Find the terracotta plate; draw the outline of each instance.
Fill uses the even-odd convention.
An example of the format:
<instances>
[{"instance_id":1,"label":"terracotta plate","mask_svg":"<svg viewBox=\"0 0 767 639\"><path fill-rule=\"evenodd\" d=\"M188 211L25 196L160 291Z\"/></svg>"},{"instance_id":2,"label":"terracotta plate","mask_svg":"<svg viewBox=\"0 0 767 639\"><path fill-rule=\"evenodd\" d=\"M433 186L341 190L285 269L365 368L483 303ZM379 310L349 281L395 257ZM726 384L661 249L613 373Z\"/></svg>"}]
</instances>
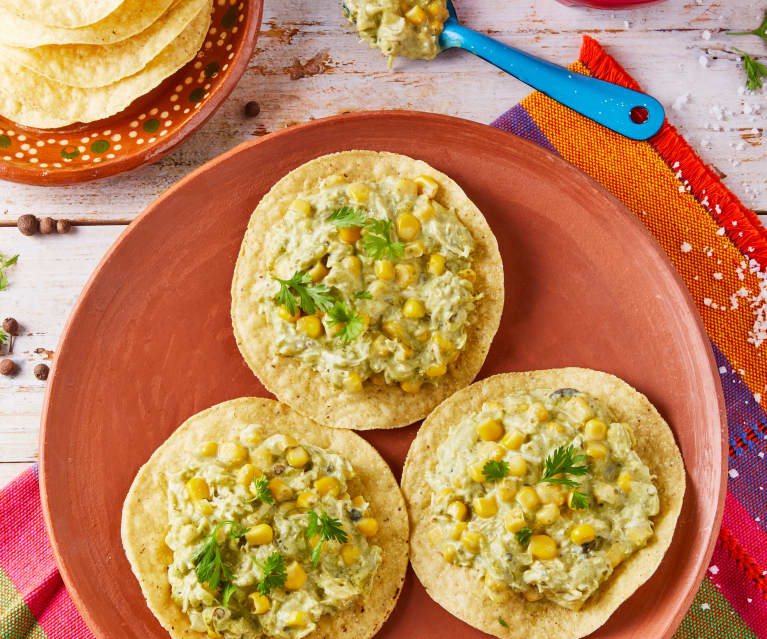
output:
<instances>
[{"instance_id":1,"label":"terracotta plate","mask_svg":"<svg viewBox=\"0 0 767 639\"><path fill-rule=\"evenodd\" d=\"M672 547L656 575L620 608L596 637L668 638L686 610L705 570L720 522L724 496L724 404L708 340L682 282L659 247L627 209L592 180L552 154L528 142L486 126L444 116L407 111L349 114L294 127L240 146L189 175L149 207L115 243L87 285L66 326L49 385L43 417L41 447L43 500L49 531L63 576L78 607L97 636L143 639L166 636L145 605L120 544L120 513L123 499L137 469L184 418L215 403L234 397L266 393L237 352L230 321L230 279L247 220L261 197L278 178L305 161L325 153L353 149L389 150L422 159L453 177L484 212L499 241L506 271L506 308L483 373L577 365L613 372L647 394L674 428L689 475L687 496ZM411 573L399 604L380 637L483 637L433 603ZM416 425L401 430L363 433L382 452L398 475Z\"/></svg>"},{"instance_id":2,"label":"terracotta plate","mask_svg":"<svg viewBox=\"0 0 767 639\"><path fill-rule=\"evenodd\" d=\"M0 179L44 186L77 183L118 174L157 160L183 141L203 124L220 106L235 86L244 72L254 49L262 17L263 0L216 0L209 29L204 43L196 57L150 92L138 98L124 110L110 117L89 123L49 130L22 127L0 116Z\"/></svg>"}]
</instances>

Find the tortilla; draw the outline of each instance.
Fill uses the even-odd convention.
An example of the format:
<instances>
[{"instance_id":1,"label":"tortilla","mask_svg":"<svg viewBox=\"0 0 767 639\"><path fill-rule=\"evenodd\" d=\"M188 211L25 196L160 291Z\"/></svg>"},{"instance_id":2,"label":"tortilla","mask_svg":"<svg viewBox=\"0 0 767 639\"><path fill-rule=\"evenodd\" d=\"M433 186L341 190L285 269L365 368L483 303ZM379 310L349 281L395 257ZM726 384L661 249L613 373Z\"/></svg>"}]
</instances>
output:
<instances>
[{"instance_id":1,"label":"tortilla","mask_svg":"<svg viewBox=\"0 0 767 639\"><path fill-rule=\"evenodd\" d=\"M160 17L171 5L174 0L124 0L115 10L99 21L77 28L69 28L49 26L23 18L0 5L0 43L10 45L25 47L37 47L42 45L79 43L86 44L107 44L126 39L146 29ZM65 2L57 2L62 6L69 3Z\"/></svg>"},{"instance_id":2,"label":"tortilla","mask_svg":"<svg viewBox=\"0 0 767 639\"><path fill-rule=\"evenodd\" d=\"M123 0L67 0L63 2L59 0L2 0L1 7L14 13L23 19L46 25L69 28L76 28L95 23L116 10Z\"/></svg>"},{"instance_id":3,"label":"tortilla","mask_svg":"<svg viewBox=\"0 0 767 639\"><path fill-rule=\"evenodd\" d=\"M76 87L89 88L108 85L140 71L144 67L175 39L202 9L207 0L180 0L148 28L134 36L116 43L104 45L88 44L47 45L33 48L13 47L0 45L0 58L7 59L55 82Z\"/></svg>"},{"instance_id":4,"label":"tortilla","mask_svg":"<svg viewBox=\"0 0 767 639\"><path fill-rule=\"evenodd\" d=\"M203 44L210 22L210 2L206 2L205 6L172 43L166 47L139 72L103 87L85 88L67 86L0 59L0 114L21 125L42 128L53 128L65 126L77 122L89 122L107 117L124 109L138 96L145 94L192 59Z\"/></svg>"},{"instance_id":5,"label":"tortilla","mask_svg":"<svg viewBox=\"0 0 767 639\"><path fill-rule=\"evenodd\" d=\"M685 487L685 473L682 459L669 426L646 397L618 378L602 372L577 367L495 375L460 391L441 404L424 422L408 453L402 477L402 488L406 498L412 530L411 541L411 562L418 577L432 598L451 613L475 627L503 639L575 639L589 634L604 624L613 612L655 572L670 544L682 504ZM573 611L544 600L532 604L515 592L506 603L494 603L485 595L478 571L447 563L426 537L430 527L429 506L431 494L426 478L436 460L435 451L452 426L468 413L479 411L484 402L513 392L539 388L568 388L581 390L604 402L615 414L616 419L630 425L636 437L635 451L654 474L660 500L660 512L654 517L655 533L648 543L618 566L613 574L579 611ZM500 617L508 622L508 628L497 622Z\"/></svg>"},{"instance_id":6,"label":"tortilla","mask_svg":"<svg viewBox=\"0 0 767 639\"><path fill-rule=\"evenodd\" d=\"M504 299L503 267L496 240L483 215L453 180L422 161L392 153L368 151L346 151L317 158L292 171L275 184L262 199L251 217L239 254L232 283L232 318L236 341L245 360L267 389L301 413L326 426L361 430L402 427L424 417L440 402L471 382L480 370L499 325ZM375 386L367 383L360 393L348 393L325 381L312 369L289 357L271 357L272 331L264 316L255 312L254 284L261 278L268 277L266 270L270 228L277 223L299 192L310 189L324 177L332 174L343 174L349 181L381 179L389 175L414 176L424 174L435 178L441 185L440 203L455 209L458 217L474 238L473 268L477 275L476 290L484 295L476 304L476 320L469 325L466 344L459 358L436 384L423 386L418 393L406 393L397 385Z\"/></svg>"},{"instance_id":7,"label":"tortilla","mask_svg":"<svg viewBox=\"0 0 767 639\"><path fill-rule=\"evenodd\" d=\"M174 639L208 639L208 635L190 629L188 619L171 597L166 568L171 562L171 552L164 541L167 530L167 506L163 474L176 469L177 459L207 441L234 439L241 428L253 423L259 423L265 436L277 433L289 434L299 441L339 452L352 462L357 476L349 483L355 490L364 494L381 525L374 542L382 548L382 560L368 596L336 615L321 617L316 631L306 636L312 639L347 637L365 639L375 634L394 608L404 580L407 564L408 522L403 498L391 470L374 448L355 433L327 429L299 415L287 406L264 398L245 397L218 404L191 417L176 430L139 471L127 495L123 508L121 532L126 555L139 582L150 609Z\"/></svg>"}]
</instances>

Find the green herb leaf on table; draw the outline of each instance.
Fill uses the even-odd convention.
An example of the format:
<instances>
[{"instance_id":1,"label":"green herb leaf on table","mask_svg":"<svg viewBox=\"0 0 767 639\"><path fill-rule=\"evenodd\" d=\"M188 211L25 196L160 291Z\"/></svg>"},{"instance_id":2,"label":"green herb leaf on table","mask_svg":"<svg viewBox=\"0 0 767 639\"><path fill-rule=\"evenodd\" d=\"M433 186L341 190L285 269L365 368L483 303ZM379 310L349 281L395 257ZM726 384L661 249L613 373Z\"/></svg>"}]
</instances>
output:
<instances>
[{"instance_id":1,"label":"green herb leaf on table","mask_svg":"<svg viewBox=\"0 0 767 639\"><path fill-rule=\"evenodd\" d=\"M253 479L254 489L256 496L249 500L248 503L254 502L260 500L266 504L273 504L274 499L268 484L269 482L265 476L261 476L261 477Z\"/></svg>"},{"instance_id":2,"label":"green herb leaf on table","mask_svg":"<svg viewBox=\"0 0 767 639\"><path fill-rule=\"evenodd\" d=\"M8 283L7 276L4 269L13 265L17 262L19 256L18 254L10 257L0 254L0 291L7 289Z\"/></svg>"},{"instance_id":3,"label":"green herb leaf on table","mask_svg":"<svg viewBox=\"0 0 767 639\"><path fill-rule=\"evenodd\" d=\"M482 468L482 472L487 481L499 480L507 476L509 472L509 467L507 462L501 461L488 460Z\"/></svg>"},{"instance_id":4,"label":"green herb leaf on table","mask_svg":"<svg viewBox=\"0 0 767 639\"><path fill-rule=\"evenodd\" d=\"M0 345L4 345L8 340L8 334L2 329L0 329Z\"/></svg>"},{"instance_id":5,"label":"green herb leaf on table","mask_svg":"<svg viewBox=\"0 0 767 639\"><path fill-rule=\"evenodd\" d=\"M275 552L268 556L261 567L264 576L259 582L257 586L257 591L263 595L267 595L274 589L282 586L287 581L286 564L284 556L279 552Z\"/></svg>"},{"instance_id":6,"label":"green herb leaf on table","mask_svg":"<svg viewBox=\"0 0 767 639\"><path fill-rule=\"evenodd\" d=\"M355 298L360 299L372 299L372 295L369 291L365 290L361 290L363 291L359 291L355 294Z\"/></svg>"},{"instance_id":7,"label":"green herb leaf on table","mask_svg":"<svg viewBox=\"0 0 767 639\"><path fill-rule=\"evenodd\" d=\"M314 549L311 556L313 566L316 567L319 562L322 548L325 542L333 540L344 543L349 539L342 526L340 521L331 517L324 511L319 514L311 509L308 513L308 524L304 535L308 539L319 534L320 541Z\"/></svg>"},{"instance_id":8,"label":"green herb leaf on table","mask_svg":"<svg viewBox=\"0 0 767 639\"><path fill-rule=\"evenodd\" d=\"M544 466L544 472L540 481L545 482L570 486L577 486L579 482L563 477L556 477L557 475L564 474L579 476L586 474L588 471L588 466L577 465L586 460L586 456L582 454L575 454L573 445L566 446L562 446L556 449L546 458Z\"/></svg>"},{"instance_id":9,"label":"green herb leaf on table","mask_svg":"<svg viewBox=\"0 0 767 639\"><path fill-rule=\"evenodd\" d=\"M587 509L589 502L589 498L588 494L577 491L574 491L570 499L570 506L575 510Z\"/></svg>"},{"instance_id":10,"label":"green herb leaf on table","mask_svg":"<svg viewBox=\"0 0 767 639\"><path fill-rule=\"evenodd\" d=\"M390 259L398 259L403 255L404 249L404 243L399 241L392 241L392 224L391 220L369 220L365 226L366 232L362 239L362 247L366 254L375 259L380 259L387 257Z\"/></svg>"},{"instance_id":11,"label":"green herb leaf on table","mask_svg":"<svg viewBox=\"0 0 767 639\"><path fill-rule=\"evenodd\" d=\"M498 616L497 620L499 624L508 629L509 625L503 618L499 617Z\"/></svg>"},{"instance_id":12,"label":"green herb leaf on table","mask_svg":"<svg viewBox=\"0 0 767 639\"><path fill-rule=\"evenodd\" d=\"M275 298L278 304L284 305L290 314L295 314L299 305L306 314L313 314L317 308L325 312L333 305L334 300L328 287L323 284L313 284L309 275L301 270L295 272L291 278L287 279L273 278L280 283L280 289ZM296 295L300 298L298 304L295 299Z\"/></svg>"},{"instance_id":13,"label":"green herb leaf on table","mask_svg":"<svg viewBox=\"0 0 767 639\"><path fill-rule=\"evenodd\" d=\"M362 211L349 206L345 206L335 210L328 219L330 223L339 228L355 227L353 226L361 227L365 225L367 219L365 213Z\"/></svg>"},{"instance_id":14,"label":"green herb leaf on table","mask_svg":"<svg viewBox=\"0 0 767 639\"><path fill-rule=\"evenodd\" d=\"M192 557L198 582L207 584L211 590L216 590L219 585L223 586L222 606L227 607L229 599L236 588L231 582L232 578L232 570L224 561L221 554L221 548L217 539L217 533L224 526L228 525L230 528L227 536L232 539L237 539L245 534L245 530L235 521L227 520L216 525L213 530L204 540L201 546L197 549Z\"/></svg>"},{"instance_id":15,"label":"green herb leaf on table","mask_svg":"<svg viewBox=\"0 0 767 639\"><path fill-rule=\"evenodd\" d=\"M762 88L763 84L762 78L767 78L767 66L764 65L757 61L747 53L741 50L736 48L736 50L742 57L747 78L747 82L746 82L748 90L755 91Z\"/></svg>"},{"instance_id":16,"label":"green herb leaf on table","mask_svg":"<svg viewBox=\"0 0 767 639\"><path fill-rule=\"evenodd\" d=\"M344 324L342 330L338 333L337 337L346 343L350 342L358 337L365 329L364 321L360 315L342 303L337 301L333 306L326 311L328 316L330 325Z\"/></svg>"},{"instance_id":17,"label":"green herb leaf on table","mask_svg":"<svg viewBox=\"0 0 767 639\"><path fill-rule=\"evenodd\" d=\"M765 13L764 19L760 26L755 29L751 31L733 32L726 32L726 35L740 36L743 35L755 35L767 41L767 13Z\"/></svg>"},{"instance_id":18,"label":"green herb leaf on table","mask_svg":"<svg viewBox=\"0 0 767 639\"><path fill-rule=\"evenodd\" d=\"M520 545L526 546L529 542L531 538L532 534L532 530L528 527L524 527L515 533L515 537L517 541Z\"/></svg>"}]
</instances>

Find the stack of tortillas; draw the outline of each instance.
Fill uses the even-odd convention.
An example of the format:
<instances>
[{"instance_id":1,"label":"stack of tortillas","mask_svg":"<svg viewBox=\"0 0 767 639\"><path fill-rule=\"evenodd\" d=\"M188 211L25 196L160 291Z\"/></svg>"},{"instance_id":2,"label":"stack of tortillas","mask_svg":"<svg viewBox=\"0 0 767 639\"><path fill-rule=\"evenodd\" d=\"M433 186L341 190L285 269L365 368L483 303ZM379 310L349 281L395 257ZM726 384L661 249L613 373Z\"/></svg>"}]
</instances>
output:
<instances>
[{"instance_id":1,"label":"stack of tortillas","mask_svg":"<svg viewBox=\"0 0 767 639\"><path fill-rule=\"evenodd\" d=\"M0 115L22 125L41 128L53 128L105 118L122 110L138 97L148 92L194 57L203 44L210 22L212 0L0 0Z\"/></svg>"}]
</instances>

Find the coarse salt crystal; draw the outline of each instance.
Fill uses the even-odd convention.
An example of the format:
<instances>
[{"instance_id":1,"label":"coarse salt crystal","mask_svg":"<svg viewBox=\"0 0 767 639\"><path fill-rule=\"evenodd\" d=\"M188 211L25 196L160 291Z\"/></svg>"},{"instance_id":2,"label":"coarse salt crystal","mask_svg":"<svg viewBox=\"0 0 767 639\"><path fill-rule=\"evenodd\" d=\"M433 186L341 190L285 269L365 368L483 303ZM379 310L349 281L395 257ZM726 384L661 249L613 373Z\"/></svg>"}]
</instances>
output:
<instances>
[{"instance_id":1,"label":"coarse salt crystal","mask_svg":"<svg viewBox=\"0 0 767 639\"><path fill-rule=\"evenodd\" d=\"M719 272L715 272L714 274L713 272L713 277L718 280L722 280L723 278L723 274Z\"/></svg>"},{"instance_id":2,"label":"coarse salt crystal","mask_svg":"<svg viewBox=\"0 0 767 639\"><path fill-rule=\"evenodd\" d=\"M708 610L710 609L710 605L708 603L704 603L700 606L702 610Z\"/></svg>"},{"instance_id":3,"label":"coarse salt crystal","mask_svg":"<svg viewBox=\"0 0 767 639\"><path fill-rule=\"evenodd\" d=\"M715 575L719 573L719 569L718 566L714 565L713 565L709 567L709 571L713 574Z\"/></svg>"},{"instance_id":4,"label":"coarse salt crystal","mask_svg":"<svg viewBox=\"0 0 767 639\"><path fill-rule=\"evenodd\" d=\"M709 60L708 58L705 54L701 54L698 59L700 66L704 68L708 68L709 66Z\"/></svg>"},{"instance_id":5,"label":"coarse salt crystal","mask_svg":"<svg viewBox=\"0 0 767 639\"><path fill-rule=\"evenodd\" d=\"M731 469L728 471L728 475L733 479L734 479L740 476L739 475L738 471L735 469Z\"/></svg>"},{"instance_id":6,"label":"coarse salt crystal","mask_svg":"<svg viewBox=\"0 0 767 639\"><path fill-rule=\"evenodd\" d=\"M691 251L692 250L692 246L687 242L683 242L680 247L681 252L686 253Z\"/></svg>"},{"instance_id":7,"label":"coarse salt crystal","mask_svg":"<svg viewBox=\"0 0 767 639\"><path fill-rule=\"evenodd\" d=\"M702 39L705 40L710 40L711 38L711 32L708 30L704 30L701 35Z\"/></svg>"}]
</instances>

